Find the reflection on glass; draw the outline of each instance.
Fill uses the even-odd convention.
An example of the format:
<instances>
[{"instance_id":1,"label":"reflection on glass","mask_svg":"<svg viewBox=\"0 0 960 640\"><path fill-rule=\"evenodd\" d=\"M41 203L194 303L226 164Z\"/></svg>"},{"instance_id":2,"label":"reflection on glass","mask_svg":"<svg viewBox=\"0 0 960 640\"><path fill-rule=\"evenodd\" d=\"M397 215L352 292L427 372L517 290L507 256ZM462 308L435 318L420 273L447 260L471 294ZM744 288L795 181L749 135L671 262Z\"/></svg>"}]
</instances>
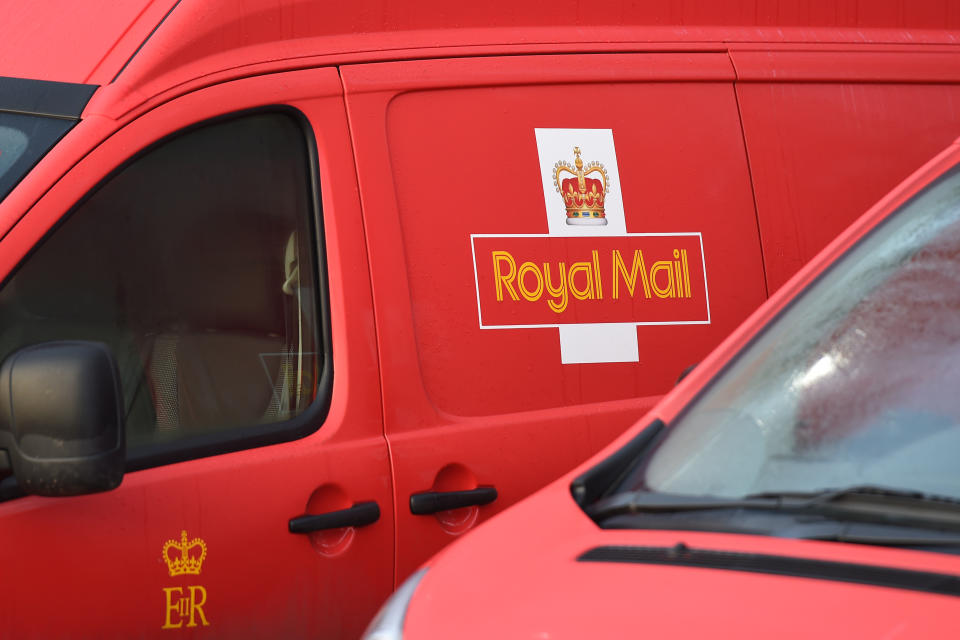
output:
<instances>
[{"instance_id":1,"label":"reflection on glass","mask_svg":"<svg viewBox=\"0 0 960 640\"><path fill-rule=\"evenodd\" d=\"M22 155L26 149L28 142L27 135L18 129L7 126L0 126L0 176L4 175Z\"/></svg>"},{"instance_id":2,"label":"reflection on glass","mask_svg":"<svg viewBox=\"0 0 960 640\"><path fill-rule=\"evenodd\" d=\"M0 201L4 198L7 194L74 124L75 120L14 113L0 112Z\"/></svg>"}]
</instances>

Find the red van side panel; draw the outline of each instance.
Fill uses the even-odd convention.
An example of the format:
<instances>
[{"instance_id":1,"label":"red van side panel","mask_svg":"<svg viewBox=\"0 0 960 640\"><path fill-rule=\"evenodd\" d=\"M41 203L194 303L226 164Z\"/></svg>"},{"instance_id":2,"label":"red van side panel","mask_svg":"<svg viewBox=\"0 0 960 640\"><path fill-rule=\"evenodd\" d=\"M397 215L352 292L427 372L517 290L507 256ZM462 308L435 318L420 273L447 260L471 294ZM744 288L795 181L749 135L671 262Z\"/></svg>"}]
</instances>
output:
<instances>
[{"instance_id":1,"label":"red van side panel","mask_svg":"<svg viewBox=\"0 0 960 640\"><path fill-rule=\"evenodd\" d=\"M765 298L758 233L729 60L725 54L578 55L449 60L346 66L342 70L357 159L380 337L386 432L395 467L399 579L456 535L546 483L606 443L672 386L681 370L698 360ZM551 224L566 230L564 204L546 176L557 162L575 163L572 143L541 160L536 129L612 131L620 182L611 177L610 193L622 197L626 234L700 234L709 288L709 323L626 325L639 349L638 361L563 364L558 326L532 326L551 313L544 298L529 303L532 312L508 326L491 327L481 314L498 311L490 281L481 278L495 249L509 251L537 266L590 259L590 249L598 250L603 294L579 303L603 311L613 293L607 243L651 242L642 246L652 256L653 240L626 236L566 239L550 236ZM492 505L435 516L411 515L409 497L416 492L471 489L479 485L495 486L500 496ZM645 298L636 305L638 322L659 302ZM695 297L702 295L703 266L690 278ZM599 158L584 144L584 166ZM554 321L569 322L564 314L580 313L571 306Z\"/></svg>"},{"instance_id":2,"label":"red van side panel","mask_svg":"<svg viewBox=\"0 0 960 640\"><path fill-rule=\"evenodd\" d=\"M731 51L738 76L737 88L753 179L769 289L773 292L861 213L925 161L960 135L960 51L924 53L888 50L871 52Z\"/></svg>"}]
</instances>

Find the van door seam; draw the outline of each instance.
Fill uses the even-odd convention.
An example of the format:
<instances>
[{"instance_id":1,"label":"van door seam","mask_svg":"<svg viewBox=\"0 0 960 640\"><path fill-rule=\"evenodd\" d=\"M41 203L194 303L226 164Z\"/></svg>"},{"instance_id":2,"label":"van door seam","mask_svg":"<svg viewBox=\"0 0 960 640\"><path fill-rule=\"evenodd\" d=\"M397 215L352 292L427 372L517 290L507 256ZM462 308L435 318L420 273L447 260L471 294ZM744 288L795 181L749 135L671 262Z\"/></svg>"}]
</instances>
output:
<instances>
[{"instance_id":1,"label":"van door seam","mask_svg":"<svg viewBox=\"0 0 960 640\"><path fill-rule=\"evenodd\" d=\"M739 73L734 60L728 50L727 55L731 62L734 72L733 89L745 157L754 209L757 234L760 252L761 264L763 271L763 281L766 299L770 297L769 278L766 262L766 254L764 245L759 213L759 207L757 199L754 177L749 149L747 142L741 102L739 92Z\"/></svg>"},{"instance_id":2,"label":"van door seam","mask_svg":"<svg viewBox=\"0 0 960 640\"><path fill-rule=\"evenodd\" d=\"M393 590L398 587L398 582L399 516L398 512L399 498L397 491L397 480L391 443L386 433L386 422L387 410L384 391L385 385L382 363L382 357L376 310L376 298L373 293L374 276L370 256L371 249L367 230L365 209L360 186L361 182L357 159L357 152L354 136L354 127L347 103L347 96L342 76L341 65L336 65L336 70L340 81L342 101L347 122L348 136L353 158L353 165L361 214L361 225L367 262L368 282L370 286L371 305L374 315L374 336L377 358L376 363L379 381L379 391L381 407L381 435L386 445L390 482L391 509L393 514Z\"/></svg>"}]
</instances>

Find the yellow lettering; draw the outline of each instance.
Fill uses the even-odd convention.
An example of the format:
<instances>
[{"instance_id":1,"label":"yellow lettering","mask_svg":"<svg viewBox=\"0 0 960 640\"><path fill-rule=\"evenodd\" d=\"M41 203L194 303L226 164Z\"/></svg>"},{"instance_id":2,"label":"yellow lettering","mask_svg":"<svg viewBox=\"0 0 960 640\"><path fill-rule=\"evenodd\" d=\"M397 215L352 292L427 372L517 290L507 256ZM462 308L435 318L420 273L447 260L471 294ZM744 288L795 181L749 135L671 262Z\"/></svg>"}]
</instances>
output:
<instances>
[{"instance_id":1,"label":"yellow lettering","mask_svg":"<svg viewBox=\"0 0 960 640\"><path fill-rule=\"evenodd\" d=\"M183 597L178 597L176 602L172 602L172 596L173 592L177 592L178 594L182 594L182 588L178 587L163 588L166 597L165 618L165 622L161 629L167 629L180 628L183 624L182 619L176 624L172 624L171 619L171 612L177 612L178 618L182 617L180 614L180 608Z\"/></svg>"},{"instance_id":2,"label":"yellow lettering","mask_svg":"<svg viewBox=\"0 0 960 640\"><path fill-rule=\"evenodd\" d=\"M641 276L644 293L647 298L651 297L649 282L647 281L646 272L642 251L635 249L630 272L628 273L623 259L621 253L617 250L613 250L613 264L614 268L613 279L613 299L619 299L619 283L618 274L622 277L631 297L634 295L638 270Z\"/></svg>"},{"instance_id":3,"label":"yellow lettering","mask_svg":"<svg viewBox=\"0 0 960 640\"><path fill-rule=\"evenodd\" d=\"M595 299L593 281L591 270L592 266L589 262L578 262L573 264L570 268L567 280L569 288L573 296L578 300ZM585 288L578 289L575 282L576 273L584 272L586 279Z\"/></svg>"},{"instance_id":4,"label":"yellow lettering","mask_svg":"<svg viewBox=\"0 0 960 640\"><path fill-rule=\"evenodd\" d=\"M593 267L593 277L596 288L596 299L603 299L602 290L602 284L600 276L599 253L596 249L592 251Z\"/></svg>"},{"instance_id":5,"label":"yellow lettering","mask_svg":"<svg viewBox=\"0 0 960 640\"><path fill-rule=\"evenodd\" d=\"M516 263L513 257L509 252L503 251L492 251L492 256L494 267L494 276L496 288L496 300L502 302L503 300L503 288L505 287L510 296L514 301L518 301L519 298L511 283L516 276L517 268ZM505 260L509 267L509 270L506 275L501 275L500 263Z\"/></svg>"},{"instance_id":6,"label":"yellow lettering","mask_svg":"<svg viewBox=\"0 0 960 640\"><path fill-rule=\"evenodd\" d=\"M672 263L668 260L655 262L651 268L650 273L650 278L653 290L656 296L660 298L670 298L674 297L674 286L672 268ZM665 287L661 287L657 281L657 274L661 271L666 272L667 280Z\"/></svg>"},{"instance_id":7,"label":"yellow lettering","mask_svg":"<svg viewBox=\"0 0 960 640\"><path fill-rule=\"evenodd\" d=\"M683 266L685 289L685 297L692 297L690 283L689 270L688 266L687 251L682 249L681 256Z\"/></svg>"},{"instance_id":8,"label":"yellow lettering","mask_svg":"<svg viewBox=\"0 0 960 640\"><path fill-rule=\"evenodd\" d=\"M207 595L205 587L199 586L188 586L190 594L190 610L188 627L196 627L195 614L199 614L199 616L202 626L210 626L206 618L202 608L206 601ZM202 598L198 601L196 595L198 591Z\"/></svg>"},{"instance_id":9,"label":"yellow lettering","mask_svg":"<svg viewBox=\"0 0 960 640\"><path fill-rule=\"evenodd\" d=\"M684 292L683 283L684 281L681 266L679 250L673 250L674 263L673 261L674 273L673 279L675 292L674 290L675 297L685 297Z\"/></svg>"},{"instance_id":10,"label":"yellow lettering","mask_svg":"<svg viewBox=\"0 0 960 640\"><path fill-rule=\"evenodd\" d=\"M531 262L525 262L519 267L517 278L517 284L521 294L527 301L533 302L539 299L542 295L544 287L543 277L536 265ZM530 291L526 285L526 274L533 273L536 279L536 289Z\"/></svg>"},{"instance_id":11,"label":"yellow lettering","mask_svg":"<svg viewBox=\"0 0 960 640\"><path fill-rule=\"evenodd\" d=\"M548 304L552 311L556 313L561 313L568 307L569 297L568 289L566 285L566 266L564 262L560 262L558 265L559 281L559 286L554 288L551 280L550 269L548 263L543 263L543 270L546 290L555 300L548 300Z\"/></svg>"},{"instance_id":12,"label":"yellow lettering","mask_svg":"<svg viewBox=\"0 0 960 640\"><path fill-rule=\"evenodd\" d=\"M203 586L195 585L187 587L189 593L188 597L183 595L183 587L171 587L163 588L165 595L165 620L162 629L175 629L183 627L183 618L188 618L187 627L198 627L197 617L201 626L210 626L203 609L207 599L207 592ZM175 624L171 614L175 614L178 620Z\"/></svg>"}]
</instances>

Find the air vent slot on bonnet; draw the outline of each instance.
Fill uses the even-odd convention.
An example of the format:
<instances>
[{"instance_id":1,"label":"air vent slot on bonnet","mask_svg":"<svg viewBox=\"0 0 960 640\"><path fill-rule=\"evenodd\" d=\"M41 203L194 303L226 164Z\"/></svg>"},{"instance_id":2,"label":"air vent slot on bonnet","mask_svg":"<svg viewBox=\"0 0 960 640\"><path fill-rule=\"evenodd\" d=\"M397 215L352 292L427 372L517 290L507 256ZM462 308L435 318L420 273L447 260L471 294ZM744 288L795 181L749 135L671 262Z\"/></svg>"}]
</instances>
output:
<instances>
[{"instance_id":1,"label":"air vent slot on bonnet","mask_svg":"<svg viewBox=\"0 0 960 640\"><path fill-rule=\"evenodd\" d=\"M671 547L602 546L589 550L576 559L581 562L602 562L665 565L760 573L795 577L838 581L956 596L960 596L960 576L871 565L773 555L694 549L681 543Z\"/></svg>"}]
</instances>

